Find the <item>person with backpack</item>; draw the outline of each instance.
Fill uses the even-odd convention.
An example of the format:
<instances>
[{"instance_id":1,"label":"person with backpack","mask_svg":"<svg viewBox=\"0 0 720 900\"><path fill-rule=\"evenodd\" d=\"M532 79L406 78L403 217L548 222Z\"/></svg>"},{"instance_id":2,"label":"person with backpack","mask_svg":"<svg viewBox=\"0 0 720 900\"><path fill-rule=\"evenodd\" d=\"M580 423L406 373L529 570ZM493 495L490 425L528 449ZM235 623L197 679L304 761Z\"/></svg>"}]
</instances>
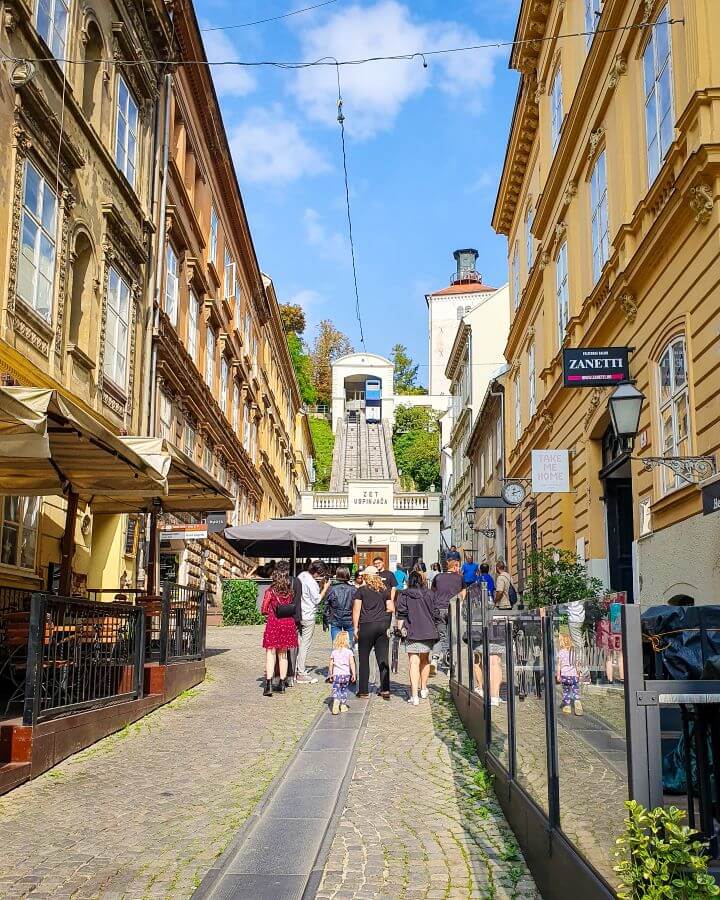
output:
<instances>
[{"instance_id":1,"label":"person with backpack","mask_svg":"<svg viewBox=\"0 0 720 900\"><path fill-rule=\"evenodd\" d=\"M422 572L412 570L408 579L408 588L398 592L396 611L397 620L396 627L401 630L406 628L406 650L408 654L411 695L408 701L412 706L419 706L419 699L427 699L429 694L427 686L430 673L430 654L439 636L437 624L441 613L436 594L426 587Z\"/></svg>"},{"instance_id":2,"label":"person with backpack","mask_svg":"<svg viewBox=\"0 0 720 900\"><path fill-rule=\"evenodd\" d=\"M350 569L346 566L338 566L335 575L337 582L329 590L325 598L323 617L324 625L330 628L331 643L334 647L336 639L340 631L346 631L348 635L348 642L351 650L354 646L354 632L352 616L353 601L357 591L356 586L350 584Z\"/></svg>"},{"instance_id":3,"label":"person with backpack","mask_svg":"<svg viewBox=\"0 0 720 900\"><path fill-rule=\"evenodd\" d=\"M478 579L479 584L485 584L489 600L492 602L494 601L495 587L495 583L493 578L489 571L489 565L486 563L482 563L479 568L480 572Z\"/></svg>"},{"instance_id":4,"label":"person with backpack","mask_svg":"<svg viewBox=\"0 0 720 900\"><path fill-rule=\"evenodd\" d=\"M517 602L517 593L503 560L498 560L496 567L497 576L495 580L494 602L497 609L511 609Z\"/></svg>"}]
</instances>

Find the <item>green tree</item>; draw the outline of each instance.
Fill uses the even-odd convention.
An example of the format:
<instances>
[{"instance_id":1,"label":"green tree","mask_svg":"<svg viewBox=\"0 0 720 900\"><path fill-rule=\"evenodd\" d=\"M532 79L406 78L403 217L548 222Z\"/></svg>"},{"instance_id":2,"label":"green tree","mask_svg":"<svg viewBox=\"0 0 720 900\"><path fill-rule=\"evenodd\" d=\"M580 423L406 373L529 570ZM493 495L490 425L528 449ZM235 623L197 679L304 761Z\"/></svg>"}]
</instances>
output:
<instances>
[{"instance_id":1,"label":"green tree","mask_svg":"<svg viewBox=\"0 0 720 900\"><path fill-rule=\"evenodd\" d=\"M286 303L279 304L282 324L286 334L293 332L300 336L303 334L306 328L306 319L304 311L300 304Z\"/></svg>"},{"instance_id":2,"label":"green tree","mask_svg":"<svg viewBox=\"0 0 720 900\"><path fill-rule=\"evenodd\" d=\"M391 357L394 367L394 389L396 394L413 395L427 394L427 389L416 383L418 374L419 364L415 364L409 355L405 346L397 343L391 350Z\"/></svg>"},{"instance_id":3,"label":"green tree","mask_svg":"<svg viewBox=\"0 0 720 900\"><path fill-rule=\"evenodd\" d=\"M440 482L440 432L437 415L430 407L405 407L401 406L396 409L396 416L393 434L393 448L398 470L402 473L401 482L404 489L426 491L438 487Z\"/></svg>"},{"instance_id":4,"label":"green tree","mask_svg":"<svg viewBox=\"0 0 720 900\"><path fill-rule=\"evenodd\" d=\"M532 608L578 601L585 602L595 600L604 588L601 580L588 575L585 565L574 551L560 548L548 548L532 551L528 556L529 575L526 580L526 588L523 599L527 608Z\"/></svg>"},{"instance_id":5,"label":"green tree","mask_svg":"<svg viewBox=\"0 0 720 900\"><path fill-rule=\"evenodd\" d=\"M310 357L305 350L305 346L299 335L293 331L289 331L286 336L289 352L295 371L302 399L304 403L312 405L317 402L317 393L313 384L312 373L312 363Z\"/></svg>"},{"instance_id":6,"label":"green tree","mask_svg":"<svg viewBox=\"0 0 720 900\"><path fill-rule=\"evenodd\" d=\"M329 319L320 322L311 353L313 382L317 395L317 403L331 404L332 395L332 384L331 365L334 360L353 351L353 347L347 335L337 329Z\"/></svg>"},{"instance_id":7,"label":"green tree","mask_svg":"<svg viewBox=\"0 0 720 900\"><path fill-rule=\"evenodd\" d=\"M325 491L329 489L332 467L332 461L335 438L330 423L324 418L310 417L309 422L315 450L315 458L316 480L313 488L318 491Z\"/></svg>"}]
</instances>

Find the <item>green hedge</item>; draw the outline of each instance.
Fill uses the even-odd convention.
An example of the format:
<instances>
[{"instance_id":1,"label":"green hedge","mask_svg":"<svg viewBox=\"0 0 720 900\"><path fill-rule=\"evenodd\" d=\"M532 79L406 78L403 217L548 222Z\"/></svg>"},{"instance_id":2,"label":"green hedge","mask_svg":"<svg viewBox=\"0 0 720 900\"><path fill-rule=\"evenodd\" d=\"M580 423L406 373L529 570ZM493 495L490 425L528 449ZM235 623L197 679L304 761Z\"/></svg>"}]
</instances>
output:
<instances>
[{"instance_id":1,"label":"green hedge","mask_svg":"<svg viewBox=\"0 0 720 900\"><path fill-rule=\"evenodd\" d=\"M264 619L257 608L257 600L258 586L256 581L243 579L230 579L223 582L222 601L222 607L223 625L249 625L262 624Z\"/></svg>"}]
</instances>

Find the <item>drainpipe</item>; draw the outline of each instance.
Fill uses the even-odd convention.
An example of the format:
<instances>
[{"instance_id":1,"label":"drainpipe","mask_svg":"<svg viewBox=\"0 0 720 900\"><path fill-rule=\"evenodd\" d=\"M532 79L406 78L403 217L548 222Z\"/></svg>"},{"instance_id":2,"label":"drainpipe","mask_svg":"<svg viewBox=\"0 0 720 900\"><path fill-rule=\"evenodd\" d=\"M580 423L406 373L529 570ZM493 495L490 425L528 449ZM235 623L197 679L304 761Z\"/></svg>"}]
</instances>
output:
<instances>
[{"instance_id":1,"label":"drainpipe","mask_svg":"<svg viewBox=\"0 0 720 900\"><path fill-rule=\"evenodd\" d=\"M495 380L491 382L489 394L492 396L499 397L500 407L501 435L501 478L504 479L506 475L505 436L505 416L504 387ZM508 539L507 517L505 513L504 517L503 540L503 545L502 549L504 562L509 565L507 549L508 551L507 537ZM493 390L494 386L498 390Z\"/></svg>"}]
</instances>

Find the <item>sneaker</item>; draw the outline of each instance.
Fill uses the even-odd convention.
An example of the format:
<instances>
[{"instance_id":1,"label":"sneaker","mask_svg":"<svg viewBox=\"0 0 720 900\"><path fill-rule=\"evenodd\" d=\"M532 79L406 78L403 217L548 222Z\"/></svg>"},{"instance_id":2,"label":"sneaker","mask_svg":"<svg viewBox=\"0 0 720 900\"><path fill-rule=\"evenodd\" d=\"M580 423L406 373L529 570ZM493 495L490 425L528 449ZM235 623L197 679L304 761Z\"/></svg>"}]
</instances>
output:
<instances>
[{"instance_id":1,"label":"sneaker","mask_svg":"<svg viewBox=\"0 0 720 900\"><path fill-rule=\"evenodd\" d=\"M568 704L562 706L562 713L565 715L569 715L572 713L572 709L570 705Z\"/></svg>"},{"instance_id":2,"label":"sneaker","mask_svg":"<svg viewBox=\"0 0 720 900\"><path fill-rule=\"evenodd\" d=\"M408 700L407 702L412 705L414 706L418 706L419 704L419 698L416 696L411 696Z\"/></svg>"},{"instance_id":3,"label":"sneaker","mask_svg":"<svg viewBox=\"0 0 720 900\"><path fill-rule=\"evenodd\" d=\"M346 712L350 709L349 708L347 704L343 703L341 704L340 705L340 711L341 713Z\"/></svg>"},{"instance_id":4,"label":"sneaker","mask_svg":"<svg viewBox=\"0 0 720 900\"><path fill-rule=\"evenodd\" d=\"M315 684L318 682L318 678L310 675L306 673L296 675L295 684Z\"/></svg>"},{"instance_id":5,"label":"sneaker","mask_svg":"<svg viewBox=\"0 0 720 900\"><path fill-rule=\"evenodd\" d=\"M429 695L429 690L427 689L421 689L419 695L421 699L427 699Z\"/></svg>"},{"instance_id":6,"label":"sneaker","mask_svg":"<svg viewBox=\"0 0 720 900\"><path fill-rule=\"evenodd\" d=\"M580 700L576 700L574 703L574 714L577 716L584 716L584 711L583 706Z\"/></svg>"},{"instance_id":7,"label":"sneaker","mask_svg":"<svg viewBox=\"0 0 720 900\"><path fill-rule=\"evenodd\" d=\"M332 707L331 711L333 715L337 715L339 713L340 709L340 705L339 700L335 699L334 699L332 703Z\"/></svg>"}]
</instances>

